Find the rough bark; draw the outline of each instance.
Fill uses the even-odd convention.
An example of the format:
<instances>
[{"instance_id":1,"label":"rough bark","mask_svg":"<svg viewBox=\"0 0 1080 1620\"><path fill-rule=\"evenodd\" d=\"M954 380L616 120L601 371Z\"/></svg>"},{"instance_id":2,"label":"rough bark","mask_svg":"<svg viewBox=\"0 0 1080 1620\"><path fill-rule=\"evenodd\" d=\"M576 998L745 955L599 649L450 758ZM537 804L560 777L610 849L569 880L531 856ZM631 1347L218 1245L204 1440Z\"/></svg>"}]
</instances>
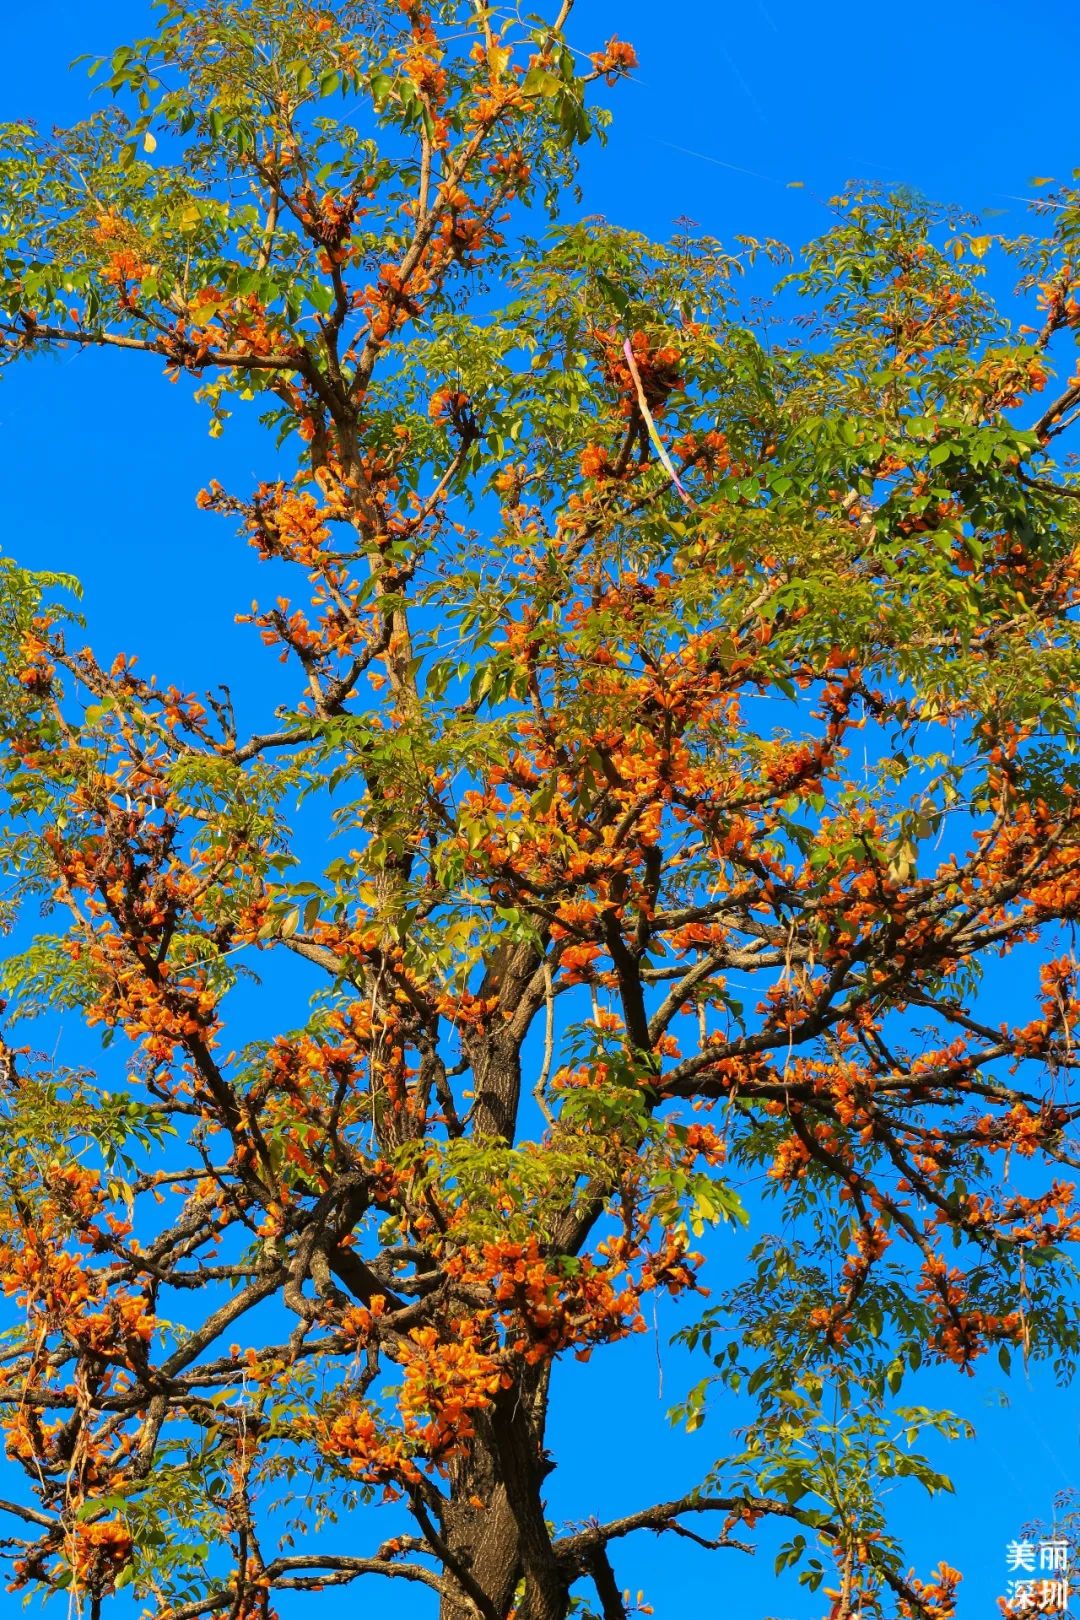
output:
<instances>
[{"instance_id":1,"label":"rough bark","mask_svg":"<svg viewBox=\"0 0 1080 1620\"><path fill-rule=\"evenodd\" d=\"M462 1600L445 1599L439 1620L474 1620L478 1610L489 1620L506 1620L517 1594L516 1620L564 1620L568 1606L568 1585L554 1550L545 1517L542 1486L551 1466L542 1447L547 1398L547 1372L536 1372L502 1394L478 1425L478 1433L467 1454L452 1465L451 1498L444 1520L444 1532L459 1587L463 1588Z\"/></svg>"}]
</instances>

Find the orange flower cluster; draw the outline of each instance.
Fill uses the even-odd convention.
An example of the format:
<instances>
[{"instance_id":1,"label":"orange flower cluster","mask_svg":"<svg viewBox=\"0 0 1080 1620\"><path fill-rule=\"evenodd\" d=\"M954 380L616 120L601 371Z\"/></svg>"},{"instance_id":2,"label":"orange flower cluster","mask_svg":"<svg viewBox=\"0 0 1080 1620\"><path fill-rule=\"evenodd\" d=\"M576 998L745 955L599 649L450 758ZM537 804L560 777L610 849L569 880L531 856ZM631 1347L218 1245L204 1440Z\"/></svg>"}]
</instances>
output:
<instances>
[{"instance_id":1,"label":"orange flower cluster","mask_svg":"<svg viewBox=\"0 0 1080 1620\"><path fill-rule=\"evenodd\" d=\"M155 1329L155 1319L144 1298L110 1286L109 1271L92 1267L85 1252L67 1248L67 1219L58 1207L45 1202L37 1213L34 1225L23 1228L0 1241L0 1287L7 1296L15 1296L21 1308L35 1318L44 1337L60 1336L78 1351L89 1351L105 1361L129 1368L142 1366ZM96 1249L111 1241L90 1219L83 1221L83 1231Z\"/></svg>"},{"instance_id":2,"label":"orange flower cluster","mask_svg":"<svg viewBox=\"0 0 1080 1620\"><path fill-rule=\"evenodd\" d=\"M73 1550L72 1560L75 1577L74 1590L82 1587L97 1596L105 1595L113 1590L117 1577L130 1561L133 1548L132 1536L122 1521L106 1520L77 1524L72 1534Z\"/></svg>"},{"instance_id":3,"label":"orange flower cluster","mask_svg":"<svg viewBox=\"0 0 1080 1620\"><path fill-rule=\"evenodd\" d=\"M482 1319L461 1317L438 1327L414 1328L395 1356L406 1369L399 1400L406 1433L432 1461L442 1464L458 1453L475 1434L472 1414L489 1406L500 1390L511 1387L512 1378L497 1352L480 1347L485 1328Z\"/></svg>"},{"instance_id":4,"label":"orange flower cluster","mask_svg":"<svg viewBox=\"0 0 1080 1620\"><path fill-rule=\"evenodd\" d=\"M792 1135L780 1142L774 1154L766 1175L771 1179L779 1181L786 1185L805 1176L812 1161L810 1149L798 1136Z\"/></svg>"},{"instance_id":5,"label":"orange flower cluster","mask_svg":"<svg viewBox=\"0 0 1080 1620\"><path fill-rule=\"evenodd\" d=\"M610 475L610 461L608 449L600 445L590 444L583 452L580 459L581 472L584 478L599 482Z\"/></svg>"},{"instance_id":6,"label":"orange flower cluster","mask_svg":"<svg viewBox=\"0 0 1080 1620\"><path fill-rule=\"evenodd\" d=\"M351 254L348 244L356 221L367 212L360 205L362 198L371 194L375 183L369 179L348 192L338 195L328 193L317 199L312 188L306 187L298 193L297 202L300 220L313 240L320 245L320 266L326 273L349 262Z\"/></svg>"},{"instance_id":7,"label":"orange flower cluster","mask_svg":"<svg viewBox=\"0 0 1080 1620\"><path fill-rule=\"evenodd\" d=\"M514 146L507 151L496 155L488 164L488 172L498 182L500 191L509 198L520 196L527 191L532 179L532 169L520 147Z\"/></svg>"},{"instance_id":8,"label":"orange flower cluster","mask_svg":"<svg viewBox=\"0 0 1080 1620\"><path fill-rule=\"evenodd\" d=\"M957 1589L962 1579L962 1575L942 1561L935 1571L932 1579L928 1582L912 1577L909 1584L919 1601L918 1609L905 1598L898 1599L898 1613L906 1620L954 1620L956 1612Z\"/></svg>"},{"instance_id":9,"label":"orange flower cluster","mask_svg":"<svg viewBox=\"0 0 1080 1620\"><path fill-rule=\"evenodd\" d=\"M660 416L672 394L681 388L678 351L670 345L654 346L645 332L636 329L630 337L631 348L647 405L654 418ZM618 393L620 414L629 421L637 409L637 390L624 352L622 335L618 331L596 327L591 335L599 347L604 374Z\"/></svg>"},{"instance_id":10,"label":"orange flower cluster","mask_svg":"<svg viewBox=\"0 0 1080 1620\"><path fill-rule=\"evenodd\" d=\"M429 403L429 415L434 422L447 422L461 433L470 415L470 403L468 395L460 391L444 387L438 390L433 394Z\"/></svg>"},{"instance_id":11,"label":"orange flower cluster","mask_svg":"<svg viewBox=\"0 0 1080 1620\"><path fill-rule=\"evenodd\" d=\"M128 308L134 301L134 296L128 284L141 281L152 272L152 266L144 259L141 239L135 227L121 217L113 214L105 214L98 219L92 233L95 244L108 252L101 274L104 281L117 289L121 305Z\"/></svg>"},{"instance_id":12,"label":"orange flower cluster","mask_svg":"<svg viewBox=\"0 0 1080 1620\"><path fill-rule=\"evenodd\" d=\"M407 7L412 33L410 45L401 58L403 72L434 110L445 102L448 83L448 75L442 65L442 50L429 15L418 5Z\"/></svg>"},{"instance_id":13,"label":"orange flower cluster","mask_svg":"<svg viewBox=\"0 0 1080 1620\"><path fill-rule=\"evenodd\" d=\"M366 1483L382 1486L387 1499L396 1496L404 1486L419 1482L421 1474L413 1458L412 1448L405 1435L378 1423L369 1406L360 1401L349 1401L334 1415L322 1439L327 1455L345 1460L353 1474Z\"/></svg>"},{"instance_id":14,"label":"orange flower cluster","mask_svg":"<svg viewBox=\"0 0 1080 1620\"><path fill-rule=\"evenodd\" d=\"M23 637L22 646L23 663L17 671L17 679L27 692L35 697L43 697L49 692L56 667L47 654L47 643L37 634L29 633Z\"/></svg>"},{"instance_id":15,"label":"orange flower cluster","mask_svg":"<svg viewBox=\"0 0 1080 1620\"><path fill-rule=\"evenodd\" d=\"M604 76L607 83L611 85L637 67L638 61L634 48L628 43L612 37L602 52L591 53L590 57L595 73Z\"/></svg>"},{"instance_id":16,"label":"orange flower cluster","mask_svg":"<svg viewBox=\"0 0 1080 1620\"><path fill-rule=\"evenodd\" d=\"M687 433L675 441L671 448L673 458L681 462L684 468L697 467L702 471L707 479L712 480L724 477L732 467L732 460L726 437L718 431L712 430L702 433Z\"/></svg>"},{"instance_id":17,"label":"orange flower cluster","mask_svg":"<svg viewBox=\"0 0 1080 1620\"><path fill-rule=\"evenodd\" d=\"M967 1293L966 1279L956 1267L950 1268L939 1255L925 1258L918 1290L932 1297L937 1321L931 1346L942 1356L969 1372L971 1363L986 1349L986 1341L1018 1338L1023 1330L1023 1319L1017 1311L999 1315L964 1309Z\"/></svg>"},{"instance_id":18,"label":"orange flower cluster","mask_svg":"<svg viewBox=\"0 0 1080 1620\"><path fill-rule=\"evenodd\" d=\"M638 1292L630 1283L618 1292L610 1277L626 1267L621 1255L610 1269L598 1269L588 1255L575 1262L571 1272L544 1256L535 1237L524 1243L486 1244L478 1254L453 1256L446 1264L446 1271L465 1284L490 1289L507 1338L507 1347L531 1364L546 1360L571 1347L584 1360L595 1344L613 1342L645 1327L638 1308Z\"/></svg>"}]
</instances>

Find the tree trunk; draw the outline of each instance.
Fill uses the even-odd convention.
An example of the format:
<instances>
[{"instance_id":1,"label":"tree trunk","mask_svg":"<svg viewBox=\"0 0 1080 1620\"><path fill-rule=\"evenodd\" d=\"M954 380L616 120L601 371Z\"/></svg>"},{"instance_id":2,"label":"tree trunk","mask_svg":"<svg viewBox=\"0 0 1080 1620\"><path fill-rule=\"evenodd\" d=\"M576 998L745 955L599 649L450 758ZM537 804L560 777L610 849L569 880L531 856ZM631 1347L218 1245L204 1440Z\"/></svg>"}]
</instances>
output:
<instances>
[{"instance_id":1,"label":"tree trunk","mask_svg":"<svg viewBox=\"0 0 1080 1620\"><path fill-rule=\"evenodd\" d=\"M516 1607L516 1620L565 1620L568 1607L567 1581L555 1557L544 1514L542 1483L550 1469L542 1444L547 1388L547 1373L532 1374L522 1383L500 1394L491 1410L477 1423L477 1435L467 1454L452 1465L451 1498L443 1529L453 1562L447 1573L464 1587L488 1620L506 1620L520 1584L522 1588ZM447 1598L441 1606L440 1620L475 1620L475 1608Z\"/></svg>"}]
</instances>

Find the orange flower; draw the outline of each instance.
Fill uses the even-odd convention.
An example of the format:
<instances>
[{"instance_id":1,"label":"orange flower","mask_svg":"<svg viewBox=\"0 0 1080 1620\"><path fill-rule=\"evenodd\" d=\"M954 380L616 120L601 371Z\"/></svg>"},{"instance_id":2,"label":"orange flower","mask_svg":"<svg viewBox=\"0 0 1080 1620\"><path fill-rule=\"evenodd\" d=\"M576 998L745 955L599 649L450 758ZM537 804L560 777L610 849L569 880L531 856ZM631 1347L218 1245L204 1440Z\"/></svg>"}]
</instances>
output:
<instances>
[{"instance_id":1,"label":"orange flower","mask_svg":"<svg viewBox=\"0 0 1080 1620\"><path fill-rule=\"evenodd\" d=\"M604 76L607 83L611 85L638 66L638 61L634 48L629 44L612 37L603 51L591 54L590 58L595 72Z\"/></svg>"}]
</instances>

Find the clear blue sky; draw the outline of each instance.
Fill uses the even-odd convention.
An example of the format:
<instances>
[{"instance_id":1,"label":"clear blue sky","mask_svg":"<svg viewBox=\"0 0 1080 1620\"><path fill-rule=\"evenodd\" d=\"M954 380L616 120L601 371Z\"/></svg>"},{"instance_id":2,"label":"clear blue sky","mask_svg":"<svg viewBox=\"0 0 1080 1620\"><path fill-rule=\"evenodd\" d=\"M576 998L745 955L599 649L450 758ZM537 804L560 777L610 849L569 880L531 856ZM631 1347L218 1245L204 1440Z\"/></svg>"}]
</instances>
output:
<instances>
[{"instance_id":1,"label":"clear blue sky","mask_svg":"<svg viewBox=\"0 0 1080 1620\"><path fill-rule=\"evenodd\" d=\"M1012 0L907 0L893 7L845 0L742 0L736 7L713 0L580 0L571 37L589 50L615 32L637 45L640 71L613 96L617 116L608 146L585 157L583 210L658 235L683 215L720 237L741 233L802 241L828 225L821 201L853 176L894 181L975 210L996 210L995 227L1020 229L1033 175L1065 176L1080 159L1071 128L1078 74L1075 4L1052 0L1025 14ZM0 545L28 565L68 568L84 579L92 638L101 655L136 648L146 670L197 688L244 664L258 677L236 683L241 706L265 703L275 665L254 659L253 637L231 621L266 584L224 523L195 513L193 494L212 477L241 490L273 468L269 448L242 425L215 443L181 388L169 388L152 368L89 356L34 364L6 375L0 387ZM1006 1383L995 1368L972 1380L935 1378L925 1398L953 1405L977 1423L979 1439L948 1454L959 1495L929 1506L913 1495L900 1498L898 1516L921 1574L942 1556L965 1571L959 1620L990 1616L1006 1578L1004 1549L1026 1519L1049 1514L1053 1492L1080 1482L1077 1396L1053 1390L1046 1376L1014 1374L1003 1406L995 1391ZM738 1417L717 1410L693 1442L671 1437L663 1414L679 1393L679 1362L663 1345L671 1325L660 1312L659 1337L602 1353L585 1369L572 1364L556 1409L552 1448L563 1460L552 1480L552 1512L617 1512L687 1487ZM32 116L44 125L76 119L88 109L89 81L66 66L80 52L102 53L149 28L146 0L57 0L6 8L0 117ZM772 1579L771 1560L669 1547L648 1538L617 1564L622 1583L645 1588L660 1620L696 1615L812 1620L821 1604ZM283 1620L392 1612L405 1616L428 1612L394 1590L379 1588L280 1604ZM658 1393L657 1341L666 1373Z\"/></svg>"}]
</instances>

